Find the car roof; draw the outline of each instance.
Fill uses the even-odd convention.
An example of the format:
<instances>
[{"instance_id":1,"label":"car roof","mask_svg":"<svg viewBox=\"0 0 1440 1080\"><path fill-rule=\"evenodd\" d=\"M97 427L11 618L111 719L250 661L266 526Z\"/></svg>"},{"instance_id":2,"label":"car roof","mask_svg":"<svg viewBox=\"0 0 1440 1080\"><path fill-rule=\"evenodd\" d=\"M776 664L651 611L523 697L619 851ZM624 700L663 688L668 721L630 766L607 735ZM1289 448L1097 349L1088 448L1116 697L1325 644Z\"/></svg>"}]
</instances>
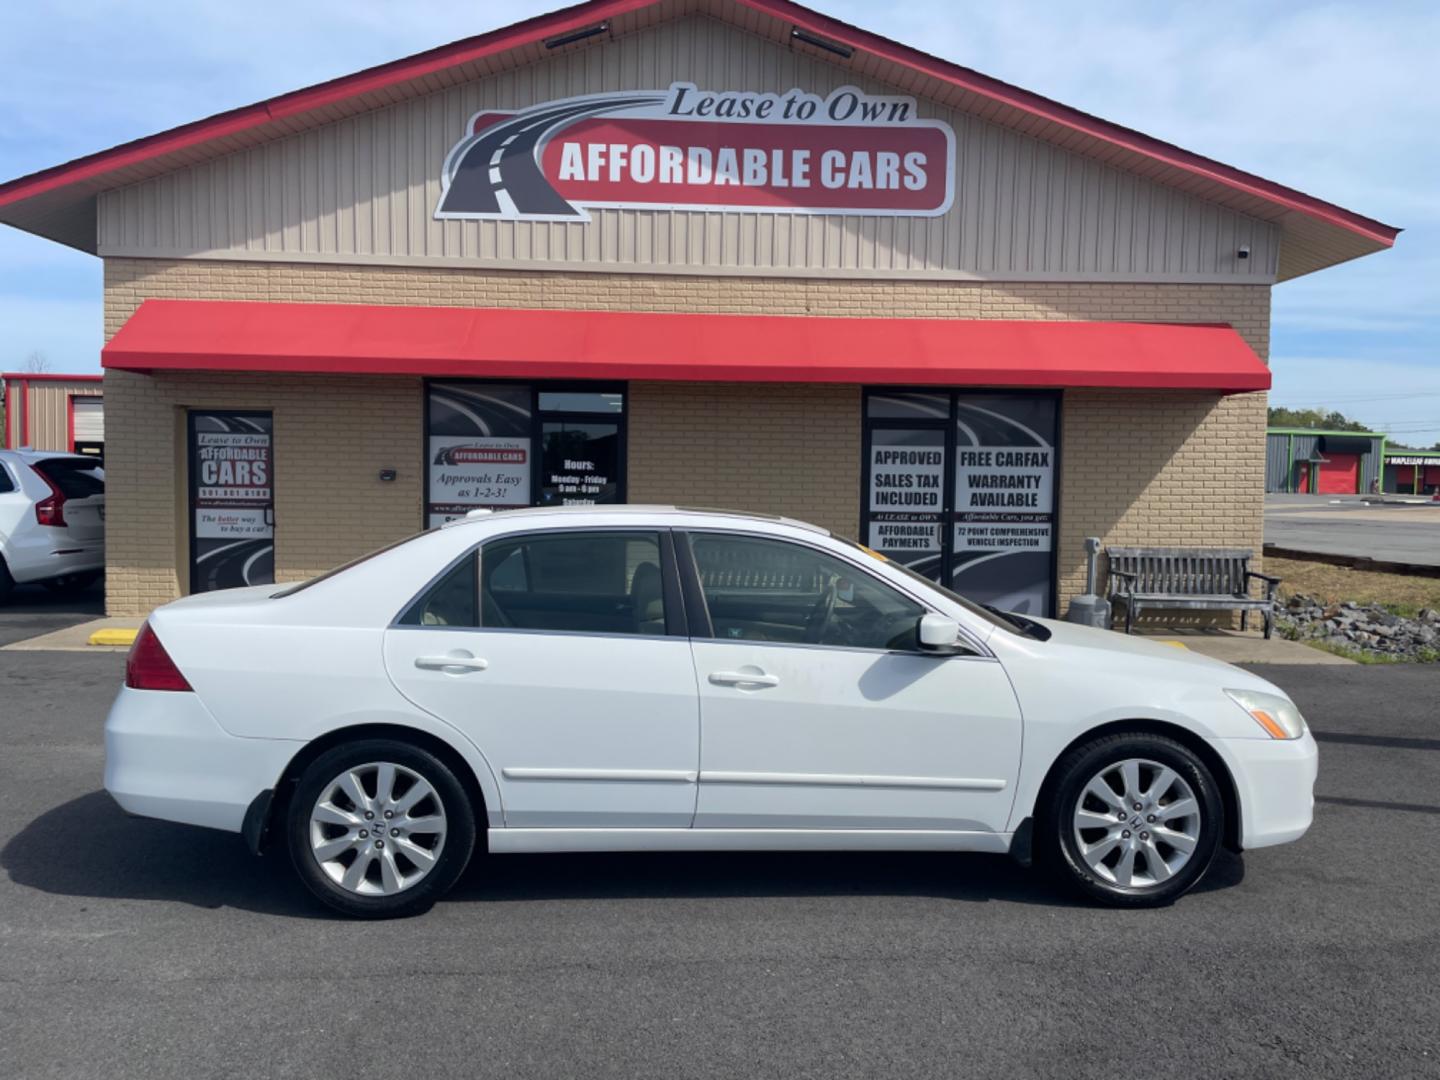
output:
<instances>
[{"instance_id":1,"label":"car roof","mask_svg":"<svg viewBox=\"0 0 1440 1080\"><path fill-rule=\"evenodd\" d=\"M679 518L692 521L709 519L742 520L771 525L779 524L827 536L831 535L828 529L789 517L740 511L667 505L631 504L606 504L544 507L521 507L491 511L473 511L465 517L447 523L443 528L453 528L485 522L510 521L519 518L549 518L558 516L582 518L620 515L659 518Z\"/></svg>"},{"instance_id":2,"label":"car roof","mask_svg":"<svg viewBox=\"0 0 1440 1080\"><path fill-rule=\"evenodd\" d=\"M72 459L93 462L97 467L102 464L98 458L66 451L57 451L41 450L30 447L20 447L18 448L0 448L0 455L13 460L18 460L27 464L39 461L59 459Z\"/></svg>"}]
</instances>

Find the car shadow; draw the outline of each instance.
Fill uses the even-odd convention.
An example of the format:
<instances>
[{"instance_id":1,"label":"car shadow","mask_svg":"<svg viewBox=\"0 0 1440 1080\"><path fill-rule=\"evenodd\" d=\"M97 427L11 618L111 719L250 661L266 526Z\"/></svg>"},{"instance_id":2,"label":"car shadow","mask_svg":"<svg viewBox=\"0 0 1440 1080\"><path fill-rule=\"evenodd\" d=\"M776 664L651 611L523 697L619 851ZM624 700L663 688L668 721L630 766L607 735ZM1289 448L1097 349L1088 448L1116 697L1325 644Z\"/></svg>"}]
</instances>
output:
<instances>
[{"instance_id":1,"label":"car shadow","mask_svg":"<svg viewBox=\"0 0 1440 1080\"><path fill-rule=\"evenodd\" d=\"M838 852L834 853L615 853L476 857L444 903L649 898L696 899L775 897L925 897L971 902L1008 902L1061 908L1086 906L1007 857L983 854ZM35 818L0 850L0 866L16 884L53 894L90 898L172 902L213 909L227 907L285 917L324 918L330 914L302 888L283 852L274 851L259 859L251 856L238 836L212 830L126 816L104 792L96 791L56 807ZM1244 859L1223 851L1195 892L1232 888L1244 879Z\"/></svg>"},{"instance_id":2,"label":"car shadow","mask_svg":"<svg viewBox=\"0 0 1440 1080\"><path fill-rule=\"evenodd\" d=\"M239 836L207 829L127 816L104 791L95 791L48 810L30 822L0 850L0 866L16 884L53 894L102 899L163 901L213 909L229 907L291 917L323 917L324 913L305 891L285 858L255 858L248 852Z\"/></svg>"},{"instance_id":3,"label":"car shadow","mask_svg":"<svg viewBox=\"0 0 1440 1080\"><path fill-rule=\"evenodd\" d=\"M48 614L96 617L103 615L105 602L103 578L85 589L72 591L53 591L40 585L16 585L0 610L12 615L44 615Z\"/></svg>"}]
</instances>

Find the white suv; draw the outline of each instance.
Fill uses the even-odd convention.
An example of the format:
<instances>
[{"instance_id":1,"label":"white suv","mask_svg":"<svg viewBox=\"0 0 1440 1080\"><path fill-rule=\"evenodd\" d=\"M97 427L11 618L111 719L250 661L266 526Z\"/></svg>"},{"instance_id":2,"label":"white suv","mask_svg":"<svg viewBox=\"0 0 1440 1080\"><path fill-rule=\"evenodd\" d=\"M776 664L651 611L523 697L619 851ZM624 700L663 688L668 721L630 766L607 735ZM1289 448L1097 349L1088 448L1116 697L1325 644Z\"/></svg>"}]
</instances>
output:
<instances>
[{"instance_id":1,"label":"white suv","mask_svg":"<svg viewBox=\"0 0 1440 1080\"><path fill-rule=\"evenodd\" d=\"M23 449L0 451L0 601L4 600L15 584L40 583L57 590L80 589L92 584L104 569L104 470L94 458L64 453Z\"/></svg>"}]
</instances>

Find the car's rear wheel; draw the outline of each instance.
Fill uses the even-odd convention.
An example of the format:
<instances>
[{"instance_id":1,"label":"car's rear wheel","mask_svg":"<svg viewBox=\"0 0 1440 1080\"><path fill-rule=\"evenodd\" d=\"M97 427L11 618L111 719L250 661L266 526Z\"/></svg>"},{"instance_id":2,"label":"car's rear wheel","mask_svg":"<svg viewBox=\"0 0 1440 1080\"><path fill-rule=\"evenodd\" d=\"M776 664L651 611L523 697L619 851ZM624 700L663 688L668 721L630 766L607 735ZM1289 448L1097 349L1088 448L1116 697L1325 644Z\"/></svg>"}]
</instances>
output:
<instances>
[{"instance_id":1,"label":"car's rear wheel","mask_svg":"<svg viewBox=\"0 0 1440 1080\"><path fill-rule=\"evenodd\" d=\"M1063 878L1085 896L1113 906L1142 907L1168 904L1194 886L1209 868L1224 830L1224 805L1210 768L1191 750L1175 740L1147 733L1109 735L1074 749L1057 764L1057 781L1039 822L1047 857Z\"/></svg>"},{"instance_id":2,"label":"car's rear wheel","mask_svg":"<svg viewBox=\"0 0 1440 1080\"><path fill-rule=\"evenodd\" d=\"M393 739L369 739L339 746L321 755L304 770L288 808L287 837L292 860L303 882L321 901L344 914L364 918L392 918L424 912L455 883L470 859L476 836L475 814L462 784L442 761L423 749Z\"/></svg>"},{"instance_id":3,"label":"car's rear wheel","mask_svg":"<svg viewBox=\"0 0 1440 1080\"><path fill-rule=\"evenodd\" d=\"M0 558L0 603L5 602L14 587L14 581L8 570L3 558Z\"/></svg>"}]
</instances>

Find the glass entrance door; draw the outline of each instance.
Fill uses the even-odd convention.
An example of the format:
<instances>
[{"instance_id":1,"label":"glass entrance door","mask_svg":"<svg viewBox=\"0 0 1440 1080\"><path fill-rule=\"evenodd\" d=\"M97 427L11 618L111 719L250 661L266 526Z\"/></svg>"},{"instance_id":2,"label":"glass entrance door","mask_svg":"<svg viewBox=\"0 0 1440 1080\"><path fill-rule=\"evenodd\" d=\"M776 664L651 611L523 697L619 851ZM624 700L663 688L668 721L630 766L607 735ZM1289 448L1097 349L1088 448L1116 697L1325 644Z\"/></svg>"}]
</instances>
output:
<instances>
[{"instance_id":1,"label":"glass entrance door","mask_svg":"<svg viewBox=\"0 0 1440 1080\"><path fill-rule=\"evenodd\" d=\"M191 549L190 584L192 593L274 583L273 413L268 412L192 411L188 418Z\"/></svg>"},{"instance_id":2,"label":"glass entrance door","mask_svg":"<svg viewBox=\"0 0 1440 1080\"><path fill-rule=\"evenodd\" d=\"M1059 395L1055 392L894 390L872 389L865 394L864 535L869 546L979 602L1022 613L1051 615L1055 605L1055 480L1057 475Z\"/></svg>"}]
</instances>

